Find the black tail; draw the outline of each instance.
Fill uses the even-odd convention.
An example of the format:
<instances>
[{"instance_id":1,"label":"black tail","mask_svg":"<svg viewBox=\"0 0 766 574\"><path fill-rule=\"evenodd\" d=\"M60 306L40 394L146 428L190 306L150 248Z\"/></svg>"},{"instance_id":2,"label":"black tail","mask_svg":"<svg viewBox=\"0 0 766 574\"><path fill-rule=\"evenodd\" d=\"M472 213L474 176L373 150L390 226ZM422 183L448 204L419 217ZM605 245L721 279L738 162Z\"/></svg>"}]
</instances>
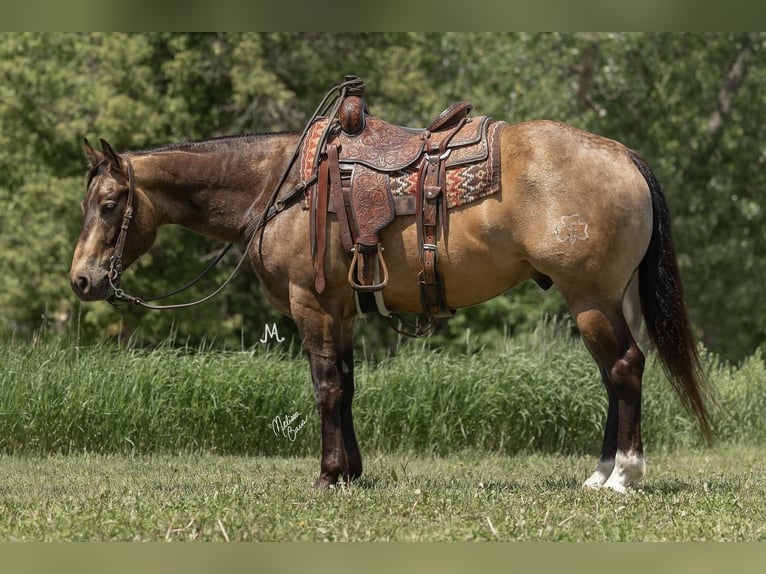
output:
<instances>
[{"instance_id":1,"label":"black tail","mask_svg":"<svg viewBox=\"0 0 766 574\"><path fill-rule=\"evenodd\" d=\"M653 211L653 230L650 244L639 268L639 283L640 299L647 330L659 356L665 372L682 404L694 415L706 439L711 440L711 421L707 406L711 389L710 382L702 370L686 307L683 288L676 260L676 253L671 233L670 215L666 199L654 174L644 158L637 152L630 150L630 157L647 182L650 189Z\"/></svg>"}]
</instances>

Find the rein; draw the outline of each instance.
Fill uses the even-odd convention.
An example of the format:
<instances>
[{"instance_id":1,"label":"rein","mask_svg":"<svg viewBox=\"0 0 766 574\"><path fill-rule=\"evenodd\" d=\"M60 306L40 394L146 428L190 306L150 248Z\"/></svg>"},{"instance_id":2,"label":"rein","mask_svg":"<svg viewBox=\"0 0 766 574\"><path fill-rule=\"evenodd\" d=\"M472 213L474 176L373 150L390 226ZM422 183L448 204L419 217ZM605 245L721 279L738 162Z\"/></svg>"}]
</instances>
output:
<instances>
[{"instance_id":1,"label":"rein","mask_svg":"<svg viewBox=\"0 0 766 574\"><path fill-rule=\"evenodd\" d=\"M110 304L129 303L150 310L168 310L192 307L208 301L220 293L225 287L229 285L248 257L249 250L258 232L263 232L267 223L301 196L305 190L316 182L317 176L316 172L308 179L297 184L285 196L277 197L298 157L302 146L312 124L321 116L335 117L345 90L361 84L361 80L357 78L350 78L329 90L305 126L289 161L260 215L249 222L245 231L245 246L243 253L234 269L221 285L205 297L192 302L164 305L156 305L148 303L171 297L192 287L210 272L219 263L235 243L225 245L211 263L193 279L184 285L165 294L153 297L140 297L128 294L120 286L120 280L123 272L122 261L128 230L134 214L135 178L132 164L129 157L123 156L127 169L128 183L128 195L120 229L110 261L107 277L113 292L107 300ZM326 139L333 122L329 122L321 139ZM248 213L252 211L252 205Z\"/></svg>"}]
</instances>

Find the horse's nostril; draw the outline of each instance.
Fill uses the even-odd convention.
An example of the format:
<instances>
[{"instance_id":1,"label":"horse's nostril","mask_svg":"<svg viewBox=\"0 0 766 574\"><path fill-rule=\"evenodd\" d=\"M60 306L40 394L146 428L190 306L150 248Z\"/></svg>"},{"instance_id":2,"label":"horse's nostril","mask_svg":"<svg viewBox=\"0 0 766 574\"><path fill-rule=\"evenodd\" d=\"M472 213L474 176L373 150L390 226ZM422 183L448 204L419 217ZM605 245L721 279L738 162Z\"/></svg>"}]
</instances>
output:
<instances>
[{"instance_id":1,"label":"horse's nostril","mask_svg":"<svg viewBox=\"0 0 766 574\"><path fill-rule=\"evenodd\" d=\"M76 291L82 294L86 293L89 289L90 285L90 281L88 277L84 275L80 275L76 278L75 287Z\"/></svg>"}]
</instances>

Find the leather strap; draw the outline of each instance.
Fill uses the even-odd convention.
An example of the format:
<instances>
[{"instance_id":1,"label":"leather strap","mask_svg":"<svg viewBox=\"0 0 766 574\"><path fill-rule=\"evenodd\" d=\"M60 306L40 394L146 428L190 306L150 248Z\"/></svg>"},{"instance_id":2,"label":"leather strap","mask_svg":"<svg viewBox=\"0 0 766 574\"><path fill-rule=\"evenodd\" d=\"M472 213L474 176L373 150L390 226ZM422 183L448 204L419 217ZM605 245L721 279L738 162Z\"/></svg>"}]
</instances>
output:
<instances>
[{"instance_id":1,"label":"leather strap","mask_svg":"<svg viewBox=\"0 0 766 574\"><path fill-rule=\"evenodd\" d=\"M427 129L432 132L441 131L453 126L467 115L473 107L471 103L466 101L461 101L453 104L438 115L429 125Z\"/></svg>"},{"instance_id":2,"label":"leather strap","mask_svg":"<svg viewBox=\"0 0 766 574\"><path fill-rule=\"evenodd\" d=\"M427 152L421 163L418 180L416 213L417 217L417 226L422 268L419 278L421 293L421 300L425 313L430 317L451 317L455 312L449 308L441 279L437 269L438 258L437 242L440 226L443 234L447 232L446 200L443 196L446 184L446 164L447 150L449 142L465 123L467 118L462 117L449 134L435 146L427 141Z\"/></svg>"},{"instance_id":3,"label":"leather strap","mask_svg":"<svg viewBox=\"0 0 766 574\"><path fill-rule=\"evenodd\" d=\"M313 214L311 218L314 223L314 229L311 235L314 240L313 253L315 277L315 288L318 294L324 293L325 285L324 260L325 256L327 228L327 215L329 191L329 162L326 160L320 163L318 181L312 203ZM331 146L328 145L328 151Z\"/></svg>"},{"instance_id":4,"label":"leather strap","mask_svg":"<svg viewBox=\"0 0 766 574\"><path fill-rule=\"evenodd\" d=\"M123 160L126 166L128 189L125 208L119 233L115 243L113 254L110 259L110 266L107 275L110 285L115 293L118 289L121 276L123 270L122 265L122 259L128 230L133 217L134 211L135 178L132 163L129 157L125 156Z\"/></svg>"},{"instance_id":5,"label":"leather strap","mask_svg":"<svg viewBox=\"0 0 766 574\"><path fill-rule=\"evenodd\" d=\"M426 315L436 317L452 314L447 307L440 276L437 270L437 210L442 190L438 184L439 168L438 155L435 160L428 157L424 158L421 170L421 187L418 195L421 205L418 210L421 262L422 270L419 276L419 280L421 292L421 301Z\"/></svg>"},{"instance_id":6,"label":"leather strap","mask_svg":"<svg viewBox=\"0 0 766 574\"><path fill-rule=\"evenodd\" d=\"M335 212L338 220L342 242L347 253L351 253L354 244L352 236L352 231L349 222L348 211L343 191L340 172L338 146L336 145L327 145L327 160L329 173L330 195L330 200L331 211Z\"/></svg>"}]
</instances>

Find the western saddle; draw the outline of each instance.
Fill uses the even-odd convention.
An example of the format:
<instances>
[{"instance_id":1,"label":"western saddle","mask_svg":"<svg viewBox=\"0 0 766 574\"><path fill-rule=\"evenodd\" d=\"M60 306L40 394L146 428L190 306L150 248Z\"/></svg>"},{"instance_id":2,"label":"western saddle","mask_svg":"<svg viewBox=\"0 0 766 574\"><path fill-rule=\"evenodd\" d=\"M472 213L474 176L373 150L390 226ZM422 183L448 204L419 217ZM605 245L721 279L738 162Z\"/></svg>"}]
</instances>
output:
<instances>
[{"instance_id":1,"label":"western saddle","mask_svg":"<svg viewBox=\"0 0 766 574\"><path fill-rule=\"evenodd\" d=\"M437 239L448 231L447 168L488 160L488 117L468 118L472 104L462 101L449 106L423 130L392 125L368 114L364 96L364 82L353 76L348 76L335 113L316 121L304 146L302 168L307 173L317 173L316 185L307 194L311 225L311 248L315 273L315 289L321 294L325 288L324 258L327 239L327 212L336 214L344 250L352 257L347 279L356 292L359 313L379 312L390 317L391 313L384 306L381 291L387 286L389 278L379 234L398 215L415 215L422 271L418 275L423 310L428 319L453 316L455 312L448 305L443 283L438 270ZM414 183L402 193L392 194L392 187L405 178Z\"/></svg>"}]
</instances>

